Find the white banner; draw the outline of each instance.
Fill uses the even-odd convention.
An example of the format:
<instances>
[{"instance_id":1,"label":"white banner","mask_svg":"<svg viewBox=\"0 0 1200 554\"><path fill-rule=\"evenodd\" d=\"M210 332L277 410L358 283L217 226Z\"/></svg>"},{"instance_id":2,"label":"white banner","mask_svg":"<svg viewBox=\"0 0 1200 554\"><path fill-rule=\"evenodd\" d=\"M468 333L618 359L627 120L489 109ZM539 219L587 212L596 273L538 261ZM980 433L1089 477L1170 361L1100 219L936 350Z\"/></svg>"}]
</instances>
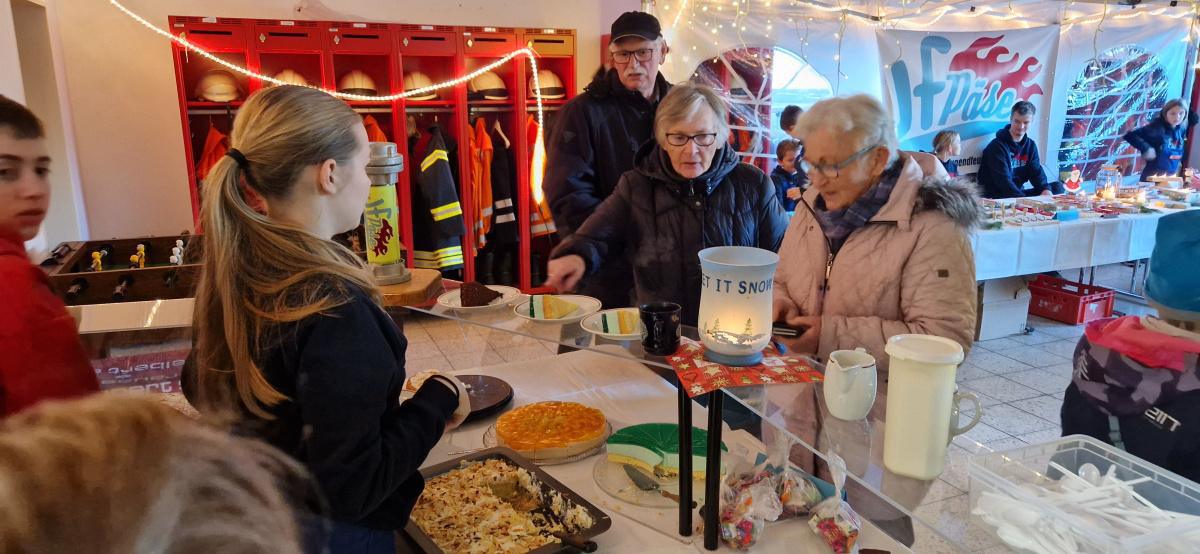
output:
<instances>
[{"instance_id":1,"label":"white banner","mask_svg":"<svg viewBox=\"0 0 1200 554\"><path fill-rule=\"evenodd\" d=\"M1129 181L1136 180L1141 168L1138 152L1122 139L1124 133L1153 119L1166 101L1180 96L1190 100L1191 88L1185 90L1185 76L1192 71L1188 43L1189 23L1187 18L1145 17L1108 20L1101 25L1098 37L1096 23L1070 26L1062 30L1053 80L1057 106L1049 121L1051 141L1042 147L1043 162L1051 179L1076 167L1082 171L1084 180L1092 180L1102 164L1118 164ZM1200 165L1200 152L1193 150L1188 163L1194 167Z\"/></svg>"},{"instance_id":2,"label":"white banner","mask_svg":"<svg viewBox=\"0 0 1200 554\"><path fill-rule=\"evenodd\" d=\"M895 119L902 149L932 151L933 137L942 130L955 130L961 137L963 146L959 174L976 173L982 150L1008 122L1012 105L1019 100L1029 100L1040 110L1029 131L1045 152L1052 68L1056 54L1058 26L979 32L944 32L889 30L877 30L883 79L883 95Z\"/></svg>"}]
</instances>

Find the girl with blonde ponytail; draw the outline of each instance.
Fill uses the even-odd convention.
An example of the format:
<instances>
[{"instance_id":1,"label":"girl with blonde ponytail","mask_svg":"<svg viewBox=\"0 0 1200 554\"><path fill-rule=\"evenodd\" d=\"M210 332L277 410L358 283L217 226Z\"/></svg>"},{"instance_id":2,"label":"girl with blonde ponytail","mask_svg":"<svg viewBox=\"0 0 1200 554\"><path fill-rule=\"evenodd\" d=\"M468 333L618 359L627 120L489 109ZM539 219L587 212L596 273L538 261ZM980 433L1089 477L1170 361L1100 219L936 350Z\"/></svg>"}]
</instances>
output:
<instances>
[{"instance_id":1,"label":"girl with blonde ponytail","mask_svg":"<svg viewBox=\"0 0 1200 554\"><path fill-rule=\"evenodd\" d=\"M186 376L189 400L204 413L234 413L239 428L259 436L306 464L329 501L333 527L331 551L394 552L393 531L403 527L424 485L418 467L446 429L462 422L470 408L464 388L453 377L436 375L408 401L399 406L407 342L381 307L370 273L354 254L329 238L357 226L368 194L368 140L360 118L341 101L312 88L284 85L261 90L248 99L235 118L228 154L210 171L202 190L203 266L196 293L195 346Z\"/></svg>"}]
</instances>

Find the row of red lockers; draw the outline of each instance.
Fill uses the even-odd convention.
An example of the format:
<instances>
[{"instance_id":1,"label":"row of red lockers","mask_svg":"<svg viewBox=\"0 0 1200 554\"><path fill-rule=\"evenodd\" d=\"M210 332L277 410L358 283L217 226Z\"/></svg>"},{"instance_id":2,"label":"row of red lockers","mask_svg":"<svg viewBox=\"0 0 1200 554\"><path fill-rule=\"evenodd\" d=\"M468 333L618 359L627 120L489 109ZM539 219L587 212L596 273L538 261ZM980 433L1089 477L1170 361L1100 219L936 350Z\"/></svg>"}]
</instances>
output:
<instances>
[{"instance_id":1,"label":"row of red lockers","mask_svg":"<svg viewBox=\"0 0 1200 554\"><path fill-rule=\"evenodd\" d=\"M432 25L236 19L228 18L172 16L169 21L173 33L210 52L246 52L252 49L259 52L304 52L325 51L348 54L384 54L392 52L413 56L439 56L498 57L525 46L531 47L541 56L571 56L575 54L574 31L568 29L530 28L526 29Z\"/></svg>"}]
</instances>

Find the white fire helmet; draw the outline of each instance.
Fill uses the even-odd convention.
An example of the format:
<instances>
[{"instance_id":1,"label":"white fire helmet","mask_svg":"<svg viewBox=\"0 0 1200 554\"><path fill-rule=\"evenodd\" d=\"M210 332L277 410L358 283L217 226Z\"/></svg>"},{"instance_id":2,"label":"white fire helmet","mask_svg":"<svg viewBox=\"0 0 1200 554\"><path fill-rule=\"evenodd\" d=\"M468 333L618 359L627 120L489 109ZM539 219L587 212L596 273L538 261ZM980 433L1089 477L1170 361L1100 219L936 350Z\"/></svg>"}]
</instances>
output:
<instances>
[{"instance_id":1,"label":"white fire helmet","mask_svg":"<svg viewBox=\"0 0 1200 554\"><path fill-rule=\"evenodd\" d=\"M307 86L308 84L307 80L299 73L289 68L290 69L284 69L274 76L274 78L288 84L303 86Z\"/></svg>"},{"instance_id":2,"label":"white fire helmet","mask_svg":"<svg viewBox=\"0 0 1200 554\"><path fill-rule=\"evenodd\" d=\"M481 74L472 79L468 86L469 98L473 99L490 100L507 100L509 96L507 89L503 80L493 72L489 71Z\"/></svg>"},{"instance_id":3,"label":"white fire helmet","mask_svg":"<svg viewBox=\"0 0 1200 554\"><path fill-rule=\"evenodd\" d=\"M404 90L407 91L428 87L433 84L432 80L425 74L419 71L414 71L405 75L403 83ZM437 91L431 91L421 94L407 97L407 99L417 101L434 100L438 98Z\"/></svg>"},{"instance_id":4,"label":"white fire helmet","mask_svg":"<svg viewBox=\"0 0 1200 554\"><path fill-rule=\"evenodd\" d=\"M239 99L241 92L234 76L227 71L216 69L208 72L200 79L195 90L195 96L202 100L214 102L229 102Z\"/></svg>"},{"instance_id":5,"label":"white fire helmet","mask_svg":"<svg viewBox=\"0 0 1200 554\"><path fill-rule=\"evenodd\" d=\"M555 73L546 69L540 69L537 74L540 89L534 90L534 82L531 76L528 84L531 97L539 97L544 100L563 99L566 94L566 89L563 83Z\"/></svg>"},{"instance_id":6,"label":"white fire helmet","mask_svg":"<svg viewBox=\"0 0 1200 554\"><path fill-rule=\"evenodd\" d=\"M362 71L357 69L351 71L342 77L339 83L338 92L366 96L374 96L378 95L376 85L372 78Z\"/></svg>"}]
</instances>

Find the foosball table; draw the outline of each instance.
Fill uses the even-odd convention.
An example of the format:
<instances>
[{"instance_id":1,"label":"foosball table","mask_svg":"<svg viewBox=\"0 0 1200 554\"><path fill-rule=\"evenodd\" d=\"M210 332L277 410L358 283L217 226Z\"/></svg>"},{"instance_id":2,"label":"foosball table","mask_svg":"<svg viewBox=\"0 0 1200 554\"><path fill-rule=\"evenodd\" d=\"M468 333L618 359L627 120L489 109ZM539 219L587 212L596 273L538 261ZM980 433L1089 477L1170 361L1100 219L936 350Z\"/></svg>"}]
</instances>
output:
<instances>
[{"instance_id":1,"label":"foosball table","mask_svg":"<svg viewBox=\"0 0 1200 554\"><path fill-rule=\"evenodd\" d=\"M51 289L68 305L85 305L167 299L187 298L193 296L199 269L201 242L197 236L184 234L173 236L151 237L60 243L41 265L48 278Z\"/></svg>"}]
</instances>

